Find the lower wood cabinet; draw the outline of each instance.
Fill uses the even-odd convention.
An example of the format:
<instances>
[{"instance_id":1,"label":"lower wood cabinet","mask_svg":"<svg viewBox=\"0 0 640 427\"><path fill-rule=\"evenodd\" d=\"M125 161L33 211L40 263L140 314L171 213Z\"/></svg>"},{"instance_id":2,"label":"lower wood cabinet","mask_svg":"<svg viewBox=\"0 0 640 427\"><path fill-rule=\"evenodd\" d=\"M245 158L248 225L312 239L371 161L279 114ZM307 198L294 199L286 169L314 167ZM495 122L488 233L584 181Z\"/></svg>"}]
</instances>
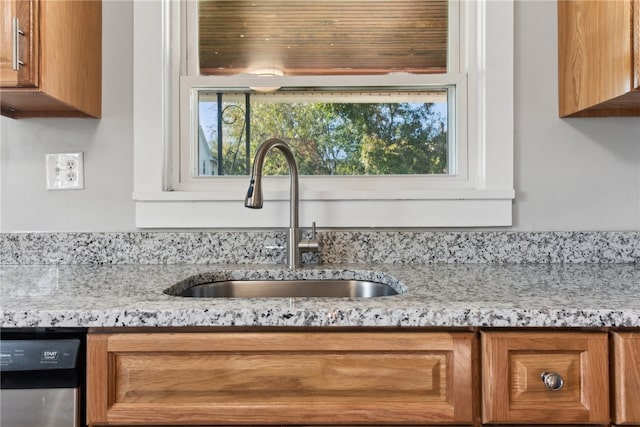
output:
<instances>
[{"instance_id":1,"label":"lower wood cabinet","mask_svg":"<svg viewBox=\"0 0 640 427\"><path fill-rule=\"evenodd\" d=\"M211 333L142 333L90 334L88 338L87 384L88 394L88 424L93 425L154 425L359 424L473 424L474 403L472 361L474 334L469 332L215 332Z\"/></svg>"},{"instance_id":2,"label":"lower wood cabinet","mask_svg":"<svg viewBox=\"0 0 640 427\"><path fill-rule=\"evenodd\" d=\"M640 425L640 332L617 332L612 334L613 349L612 354L612 363L613 367L612 378L614 406L614 423L621 425Z\"/></svg>"},{"instance_id":3,"label":"lower wood cabinet","mask_svg":"<svg viewBox=\"0 0 640 427\"><path fill-rule=\"evenodd\" d=\"M532 331L524 329L496 330L489 329L477 331L323 331L189 332L181 333L153 330L148 333L90 333L87 342L87 419L90 426L109 425L129 426L162 425L202 426L211 425L480 425L640 425L640 331L587 332L570 330Z\"/></svg>"},{"instance_id":4,"label":"lower wood cabinet","mask_svg":"<svg viewBox=\"0 0 640 427\"><path fill-rule=\"evenodd\" d=\"M609 404L608 333L558 332L489 332L481 333L482 364L483 422L495 424L608 424L610 419Z\"/></svg>"}]
</instances>

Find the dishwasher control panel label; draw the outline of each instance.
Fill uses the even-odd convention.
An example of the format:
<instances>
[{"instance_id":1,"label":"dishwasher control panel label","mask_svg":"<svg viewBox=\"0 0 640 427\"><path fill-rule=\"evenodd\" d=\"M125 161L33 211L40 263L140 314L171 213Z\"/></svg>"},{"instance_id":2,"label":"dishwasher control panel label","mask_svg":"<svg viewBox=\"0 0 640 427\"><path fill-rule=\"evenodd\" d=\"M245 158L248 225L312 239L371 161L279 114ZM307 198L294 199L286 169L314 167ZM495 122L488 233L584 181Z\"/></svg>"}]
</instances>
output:
<instances>
[{"instance_id":1,"label":"dishwasher control panel label","mask_svg":"<svg viewBox=\"0 0 640 427\"><path fill-rule=\"evenodd\" d=\"M57 361L58 359L58 351L48 350L44 350L42 353L42 361Z\"/></svg>"},{"instance_id":2,"label":"dishwasher control panel label","mask_svg":"<svg viewBox=\"0 0 640 427\"><path fill-rule=\"evenodd\" d=\"M80 339L63 339L61 340L6 340L0 341L0 370L5 371L33 371L53 369L72 369L76 367L80 346Z\"/></svg>"}]
</instances>

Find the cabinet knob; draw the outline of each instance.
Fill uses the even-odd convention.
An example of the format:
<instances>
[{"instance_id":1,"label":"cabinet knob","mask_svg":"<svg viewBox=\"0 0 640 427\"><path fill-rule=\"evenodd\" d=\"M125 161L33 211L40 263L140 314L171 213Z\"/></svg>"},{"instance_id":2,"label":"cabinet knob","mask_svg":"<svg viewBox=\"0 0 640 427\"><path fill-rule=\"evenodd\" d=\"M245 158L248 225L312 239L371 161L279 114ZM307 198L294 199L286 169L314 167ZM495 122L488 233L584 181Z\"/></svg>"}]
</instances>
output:
<instances>
[{"instance_id":1,"label":"cabinet knob","mask_svg":"<svg viewBox=\"0 0 640 427\"><path fill-rule=\"evenodd\" d=\"M544 384L546 389L550 391L558 391L562 389L564 384L564 381L561 375L555 372L548 372L544 371L540 376L540 377Z\"/></svg>"}]
</instances>

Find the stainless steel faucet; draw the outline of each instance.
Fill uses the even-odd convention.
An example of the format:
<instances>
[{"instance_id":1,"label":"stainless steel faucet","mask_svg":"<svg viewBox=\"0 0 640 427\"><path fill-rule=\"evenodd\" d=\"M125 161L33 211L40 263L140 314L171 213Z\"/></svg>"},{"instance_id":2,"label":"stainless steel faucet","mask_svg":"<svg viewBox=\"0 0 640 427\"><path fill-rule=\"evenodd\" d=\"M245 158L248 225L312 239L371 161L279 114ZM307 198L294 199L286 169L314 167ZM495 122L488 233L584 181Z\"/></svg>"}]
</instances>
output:
<instances>
[{"instance_id":1,"label":"stainless steel faucet","mask_svg":"<svg viewBox=\"0 0 640 427\"><path fill-rule=\"evenodd\" d=\"M301 240L301 232L299 226L299 194L298 171L297 165L291 149L284 141L276 138L272 138L262 143L258 148L255 155L249 187L245 199L245 207L259 209L263 207L263 199L261 182L262 180L262 172L264 161L271 149L276 148L282 152L287 162L290 173L290 224L287 242L287 251L288 267L295 268L301 265L301 256L302 252L318 252L320 247L316 238L315 223L313 223L313 235L311 240Z\"/></svg>"}]
</instances>

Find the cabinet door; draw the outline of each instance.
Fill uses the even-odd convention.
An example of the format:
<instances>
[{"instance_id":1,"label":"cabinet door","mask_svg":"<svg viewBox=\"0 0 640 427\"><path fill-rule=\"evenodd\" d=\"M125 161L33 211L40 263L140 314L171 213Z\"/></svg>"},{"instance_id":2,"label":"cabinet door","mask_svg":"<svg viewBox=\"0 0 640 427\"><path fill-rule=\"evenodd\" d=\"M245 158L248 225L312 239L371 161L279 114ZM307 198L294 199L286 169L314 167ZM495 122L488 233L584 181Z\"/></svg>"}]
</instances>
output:
<instances>
[{"instance_id":1,"label":"cabinet door","mask_svg":"<svg viewBox=\"0 0 640 427\"><path fill-rule=\"evenodd\" d=\"M482 359L483 423L524 424L609 424L608 357L608 338L606 333L556 332L484 332L481 337Z\"/></svg>"},{"instance_id":2,"label":"cabinet door","mask_svg":"<svg viewBox=\"0 0 640 427\"><path fill-rule=\"evenodd\" d=\"M289 332L239 333L212 333L95 334L88 337L88 420L90 424L160 424L164 425L249 424L403 424L472 423L472 379L471 362L473 333L433 333Z\"/></svg>"},{"instance_id":3,"label":"cabinet door","mask_svg":"<svg viewBox=\"0 0 640 427\"><path fill-rule=\"evenodd\" d=\"M558 43L559 113L560 117L635 116L640 115L640 94L637 90L640 78L640 67L638 29L639 11L640 0L608 1L578 0L558 0Z\"/></svg>"},{"instance_id":4,"label":"cabinet door","mask_svg":"<svg viewBox=\"0 0 640 427\"><path fill-rule=\"evenodd\" d=\"M38 65L36 61L38 23L37 4L35 0L3 0L0 4L0 87L33 87L37 85L37 75ZM19 60L20 64L15 63Z\"/></svg>"},{"instance_id":5,"label":"cabinet door","mask_svg":"<svg viewBox=\"0 0 640 427\"><path fill-rule=\"evenodd\" d=\"M617 424L633 424L640 425L640 333L625 332L627 333L613 333L613 377L612 382L613 386L614 406L614 422Z\"/></svg>"},{"instance_id":6,"label":"cabinet door","mask_svg":"<svg viewBox=\"0 0 640 427\"><path fill-rule=\"evenodd\" d=\"M640 0L633 0L633 8L632 6L633 14L633 21L632 25L633 29L633 56L634 64L633 83L633 87L636 92L640 91Z\"/></svg>"}]
</instances>

